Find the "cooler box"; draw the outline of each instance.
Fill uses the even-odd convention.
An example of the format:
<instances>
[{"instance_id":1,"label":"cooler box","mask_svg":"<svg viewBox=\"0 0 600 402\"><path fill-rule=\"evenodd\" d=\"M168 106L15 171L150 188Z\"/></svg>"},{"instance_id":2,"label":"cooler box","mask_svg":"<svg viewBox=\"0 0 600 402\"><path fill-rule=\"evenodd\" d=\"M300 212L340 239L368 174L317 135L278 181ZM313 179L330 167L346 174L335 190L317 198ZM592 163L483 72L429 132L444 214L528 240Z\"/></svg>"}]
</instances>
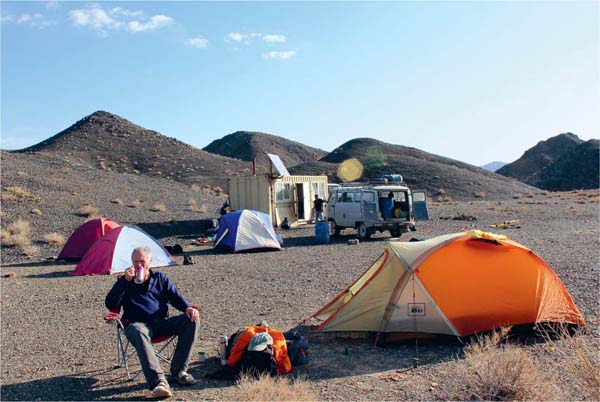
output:
<instances>
[{"instance_id":1,"label":"cooler box","mask_svg":"<svg viewBox=\"0 0 600 402\"><path fill-rule=\"evenodd\" d=\"M317 221L315 225L315 230L316 242L319 244L328 244L329 240L329 226L327 221Z\"/></svg>"}]
</instances>

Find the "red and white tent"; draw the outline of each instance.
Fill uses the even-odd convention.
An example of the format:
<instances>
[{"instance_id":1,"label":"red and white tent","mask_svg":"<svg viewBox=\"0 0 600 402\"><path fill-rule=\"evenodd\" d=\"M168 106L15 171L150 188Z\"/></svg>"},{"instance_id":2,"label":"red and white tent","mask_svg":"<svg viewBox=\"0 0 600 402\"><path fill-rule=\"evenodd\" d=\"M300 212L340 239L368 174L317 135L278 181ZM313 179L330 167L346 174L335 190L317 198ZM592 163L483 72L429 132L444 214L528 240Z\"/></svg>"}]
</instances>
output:
<instances>
[{"instance_id":1,"label":"red and white tent","mask_svg":"<svg viewBox=\"0 0 600 402\"><path fill-rule=\"evenodd\" d=\"M125 226L121 226L112 230L96 241L84 256L71 275L99 275L124 272L123 271L132 265L131 256L133 250L137 247L147 247L151 250L152 256L152 260L151 267L157 267L175 265L177 264L169 253L154 238L137 228Z\"/></svg>"},{"instance_id":2,"label":"red and white tent","mask_svg":"<svg viewBox=\"0 0 600 402\"><path fill-rule=\"evenodd\" d=\"M119 224L108 218L96 218L86 222L73 232L66 243L58 257L60 259L79 259L83 257L87 251L91 248L95 241L111 230L120 226Z\"/></svg>"}]
</instances>

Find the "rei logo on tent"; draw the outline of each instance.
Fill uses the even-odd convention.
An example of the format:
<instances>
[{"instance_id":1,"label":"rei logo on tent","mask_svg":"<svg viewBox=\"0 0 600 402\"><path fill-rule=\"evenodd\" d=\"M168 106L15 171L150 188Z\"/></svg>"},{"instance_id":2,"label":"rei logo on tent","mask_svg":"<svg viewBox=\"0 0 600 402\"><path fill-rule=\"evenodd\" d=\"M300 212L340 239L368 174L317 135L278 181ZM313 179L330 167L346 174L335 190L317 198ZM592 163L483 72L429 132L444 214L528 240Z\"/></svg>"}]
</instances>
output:
<instances>
[{"instance_id":1,"label":"rei logo on tent","mask_svg":"<svg viewBox=\"0 0 600 402\"><path fill-rule=\"evenodd\" d=\"M408 315L411 316L426 316L426 308L425 303L408 303Z\"/></svg>"}]
</instances>

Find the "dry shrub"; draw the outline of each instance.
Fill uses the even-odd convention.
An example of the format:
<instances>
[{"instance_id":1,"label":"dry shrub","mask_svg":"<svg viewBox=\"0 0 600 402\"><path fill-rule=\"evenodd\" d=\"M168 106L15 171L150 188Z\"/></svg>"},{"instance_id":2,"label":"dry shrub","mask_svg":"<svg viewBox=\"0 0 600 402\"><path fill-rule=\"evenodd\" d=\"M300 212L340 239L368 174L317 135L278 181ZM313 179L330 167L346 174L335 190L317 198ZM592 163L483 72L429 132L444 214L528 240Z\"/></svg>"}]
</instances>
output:
<instances>
[{"instance_id":1,"label":"dry shrub","mask_svg":"<svg viewBox=\"0 0 600 402\"><path fill-rule=\"evenodd\" d=\"M65 243L65 239L64 238L61 234L54 232L52 233L46 234L44 237L44 241L49 244L61 245Z\"/></svg>"},{"instance_id":2,"label":"dry shrub","mask_svg":"<svg viewBox=\"0 0 600 402\"><path fill-rule=\"evenodd\" d=\"M212 187L210 185L206 184L202 186L202 192L205 194L210 194L212 190Z\"/></svg>"},{"instance_id":3,"label":"dry shrub","mask_svg":"<svg viewBox=\"0 0 600 402\"><path fill-rule=\"evenodd\" d=\"M251 376L246 375L242 375L240 379L236 382L236 386L234 391L233 400L246 401L316 401L318 399L311 390L309 383L301 379L290 379L283 377L272 377L268 375L262 375L257 379Z\"/></svg>"},{"instance_id":4,"label":"dry shrub","mask_svg":"<svg viewBox=\"0 0 600 402\"><path fill-rule=\"evenodd\" d=\"M101 216L100 215L98 208L88 204L84 205L85 206L80 207L76 213L76 215L86 217L88 218Z\"/></svg>"},{"instance_id":5,"label":"dry shrub","mask_svg":"<svg viewBox=\"0 0 600 402\"><path fill-rule=\"evenodd\" d=\"M192 198L191 197L188 201L188 206L191 210L192 207L195 208L197 204L196 200Z\"/></svg>"},{"instance_id":6,"label":"dry shrub","mask_svg":"<svg viewBox=\"0 0 600 402\"><path fill-rule=\"evenodd\" d=\"M4 246L13 247L25 251L26 248L31 246L31 242L29 238L30 232L30 224L26 221L19 218L16 220L1 231L0 238Z\"/></svg>"},{"instance_id":7,"label":"dry shrub","mask_svg":"<svg viewBox=\"0 0 600 402\"><path fill-rule=\"evenodd\" d=\"M131 208L138 208L142 205L142 201L138 200L134 200L130 205Z\"/></svg>"},{"instance_id":8,"label":"dry shrub","mask_svg":"<svg viewBox=\"0 0 600 402\"><path fill-rule=\"evenodd\" d=\"M109 202L119 205L123 205L123 201L119 198L117 198L112 200Z\"/></svg>"},{"instance_id":9,"label":"dry shrub","mask_svg":"<svg viewBox=\"0 0 600 402\"><path fill-rule=\"evenodd\" d=\"M213 191L216 193L214 194L221 195L219 194L223 193L223 189L219 186L217 186L213 188Z\"/></svg>"},{"instance_id":10,"label":"dry shrub","mask_svg":"<svg viewBox=\"0 0 600 402\"><path fill-rule=\"evenodd\" d=\"M4 188L7 193L17 198L18 199L27 199L36 200L39 198L38 197L31 193L29 191L18 186L9 186Z\"/></svg>"},{"instance_id":11,"label":"dry shrub","mask_svg":"<svg viewBox=\"0 0 600 402\"><path fill-rule=\"evenodd\" d=\"M31 210L31 213L35 215L41 216L42 214L41 210L37 208L35 208Z\"/></svg>"},{"instance_id":12,"label":"dry shrub","mask_svg":"<svg viewBox=\"0 0 600 402\"><path fill-rule=\"evenodd\" d=\"M191 190L194 192L199 192L201 191L201 187L200 186L196 184L192 184L191 186Z\"/></svg>"},{"instance_id":13,"label":"dry shrub","mask_svg":"<svg viewBox=\"0 0 600 402\"><path fill-rule=\"evenodd\" d=\"M38 247L31 244L28 244L22 247L21 246L21 250L25 255L29 256L33 256L38 255L39 251L39 249Z\"/></svg>"},{"instance_id":14,"label":"dry shrub","mask_svg":"<svg viewBox=\"0 0 600 402\"><path fill-rule=\"evenodd\" d=\"M563 371L559 374L565 378L569 384L572 394L577 396L577 399L600 401L600 360L598 340L590 337L587 338L580 333L574 335L570 335L567 330L561 330L557 341L553 341L550 336L546 336L549 345L547 351L551 352L555 357L555 359L561 362L559 369Z\"/></svg>"},{"instance_id":15,"label":"dry shrub","mask_svg":"<svg viewBox=\"0 0 600 402\"><path fill-rule=\"evenodd\" d=\"M487 336L479 337L473 344L466 346L464 360L458 363L447 378L440 382L444 385L441 392L445 394L443 399L460 400L487 400L491 401L520 400L545 400L560 399L552 378L536 365L525 349L503 341L511 328L504 328Z\"/></svg>"},{"instance_id":16,"label":"dry shrub","mask_svg":"<svg viewBox=\"0 0 600 402\"><path fill-rule=\"evenodd\" d=\"M208 210L206 206L204 205L203 205L199 207L194 205L195 206L189 206L188 209L189 210L193 212L204 213L206 213Z\"/></svg>"},{"instance_id":17,"label":"dry shrub","mask_svg":"<svg viewBox=\"0 0 600 402\"><path fill-rule=\"evenodd\" d=\"M155 203L154 206L149 210L156 212L164 212L167 210L166 206L162 203Z\"/></svg>"}]
</instances>

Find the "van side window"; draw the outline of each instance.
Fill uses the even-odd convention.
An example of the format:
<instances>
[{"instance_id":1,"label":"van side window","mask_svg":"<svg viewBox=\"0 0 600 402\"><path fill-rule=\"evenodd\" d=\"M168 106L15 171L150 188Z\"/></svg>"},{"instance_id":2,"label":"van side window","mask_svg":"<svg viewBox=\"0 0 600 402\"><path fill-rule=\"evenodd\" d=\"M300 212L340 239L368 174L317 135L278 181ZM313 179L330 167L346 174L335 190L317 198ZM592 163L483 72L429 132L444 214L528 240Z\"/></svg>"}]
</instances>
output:
<instances>
[{"instance_id":1,"label":"van side window","mask_svg":"<svg viewBox=\"0 0 600 402\"><path fill-rule=\"evenodd\" d=\"M359 191L357 191L354 195L354 202L360 202L362 197L362 193Z\"/></svg>"},{"instance_id":2,"label":"van side window","mask_svg":"<svg viewBox=\"0 0 600 402\"><path fill-rule=\"evenodd\" d=\"M362 194L364 202L365 201L366 202L372 203L370 202L375 202L375 193L371 192L366 192Z\"/></svg>"},{"instance_id":3,"label":"van side window","mask_svg":"<svg viewBox=\"0 0 600 402\"><path fill-rule=\"evenodd\" d=\"M342 202L353 202L354 194L354 192L344 192L342 198Z\"/></svg>"}]
</instances>

